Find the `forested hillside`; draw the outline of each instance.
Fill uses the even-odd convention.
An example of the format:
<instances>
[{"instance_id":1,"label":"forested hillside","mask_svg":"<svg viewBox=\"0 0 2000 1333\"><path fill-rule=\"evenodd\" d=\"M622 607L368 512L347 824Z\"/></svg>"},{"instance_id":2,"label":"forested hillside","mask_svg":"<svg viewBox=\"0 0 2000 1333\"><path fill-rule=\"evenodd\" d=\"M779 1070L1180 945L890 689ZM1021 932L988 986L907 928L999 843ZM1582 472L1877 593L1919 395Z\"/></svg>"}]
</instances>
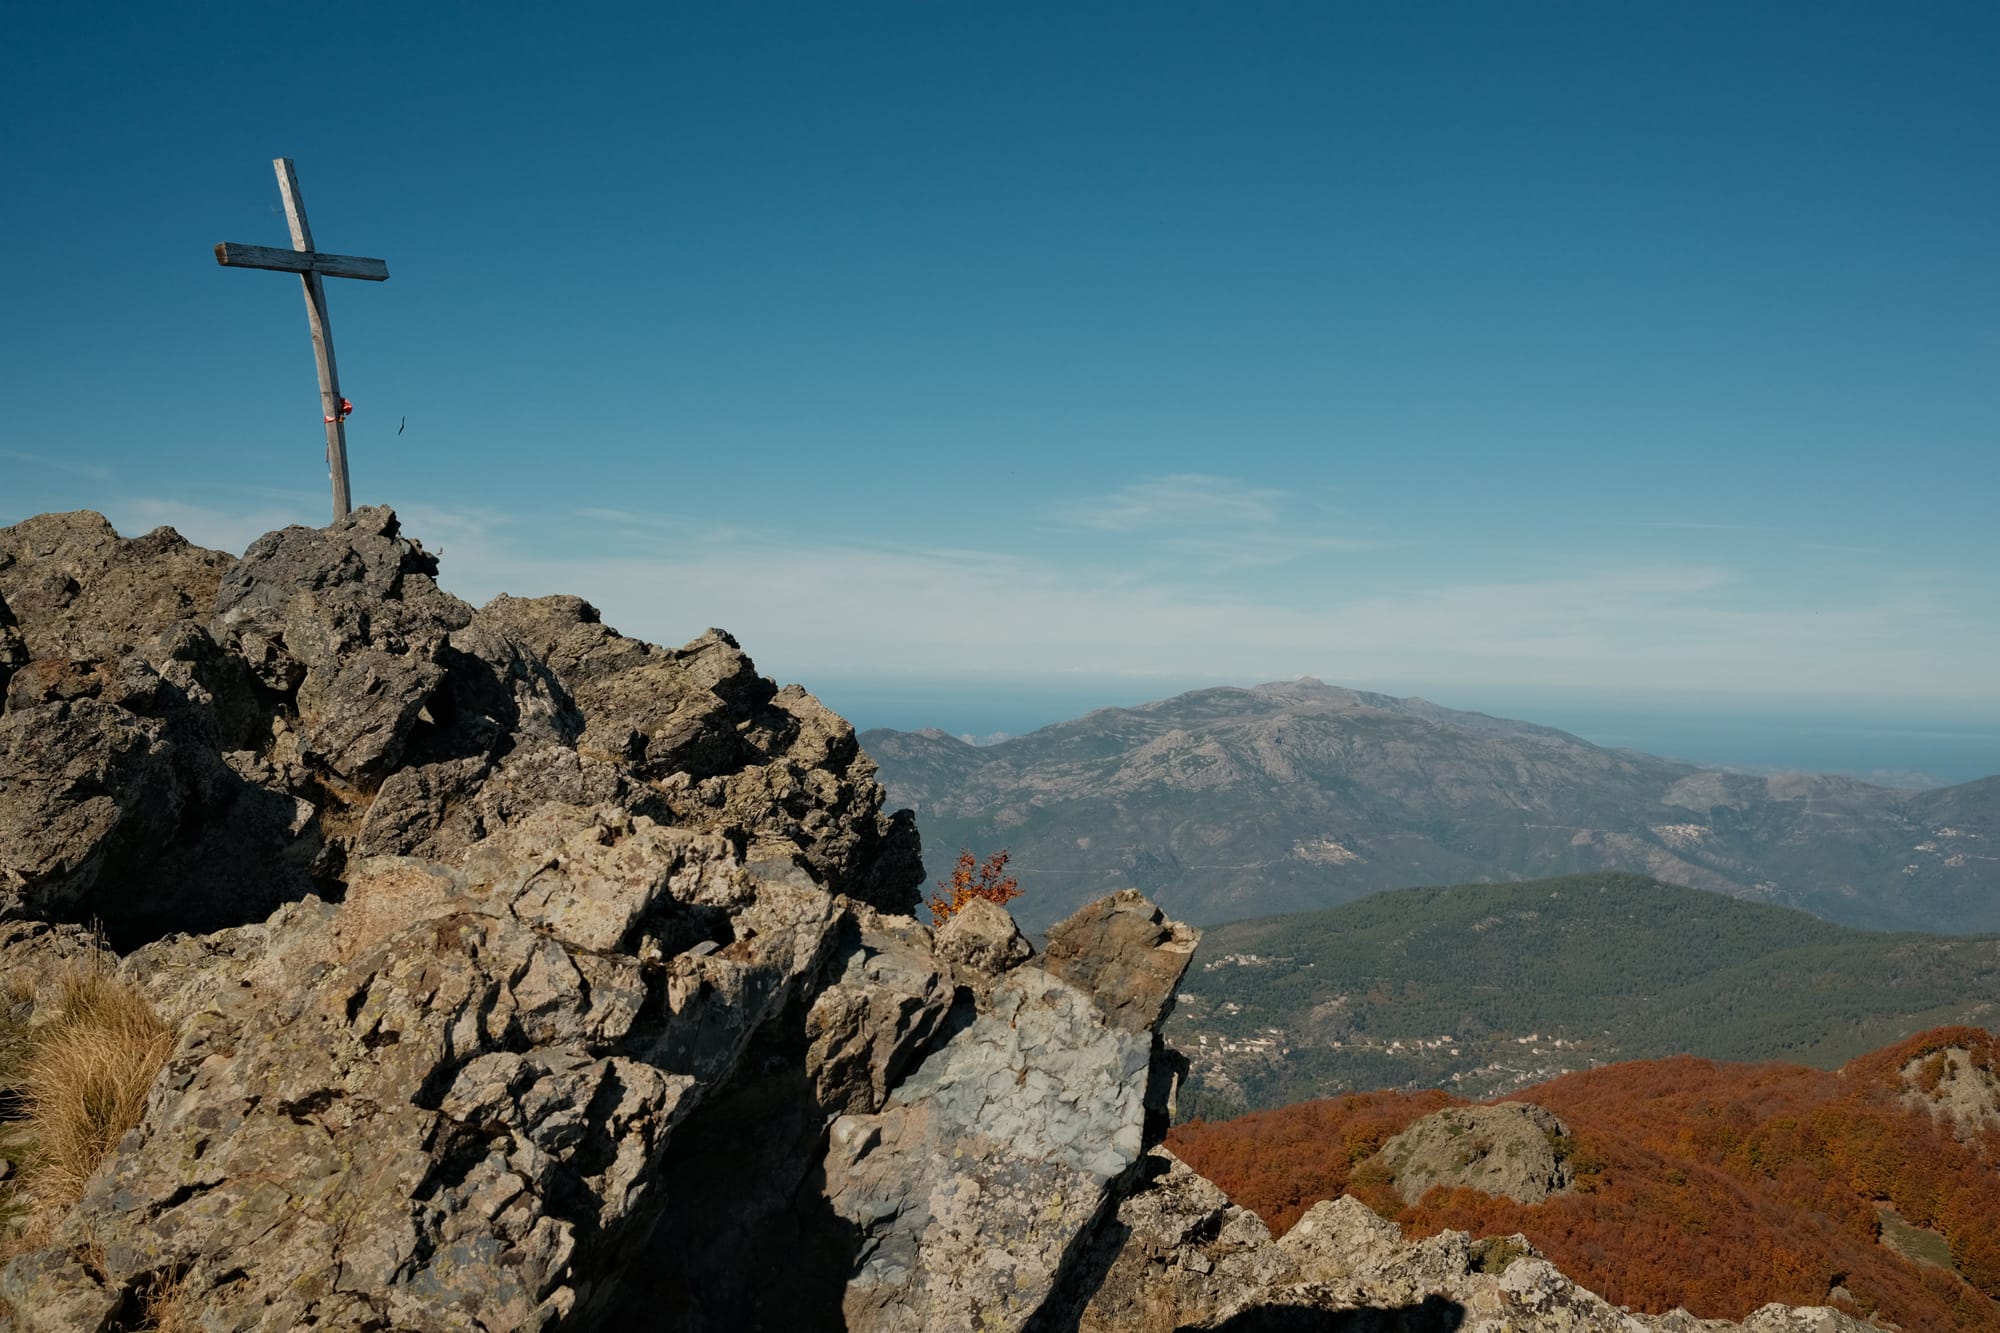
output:
<instances>
[{"instance_id":1,"label":"forested hillside","mask_svg":"<svg viewBox=\"0 0 2000 1333\"><path fill-rule=\"evenodd\" d=\"M1730 1060L1781 1058L1828 1067L1923 1029L1950 1023L1983 1022L2000 1010L2000 938L1879 933L1845 929L1809 915L1628 875L1608 874L1500 885L1478 884L1387 892L1322 912L1211 927L1185 980L1168 1035L1195 1066L1184 1104L1190 1114L1224 1115L1347 1090L1442 1087L1481 1097L1601 1063L1684 1053Z\"/></svg>"},{"instance_id":2,"label":"forested hillside","mask_svg":"<svg viewBox=\"0 0 2000 1333\"><path fill-rule=\"evenodd\" d=\"M1679 1305L1705 1316L1738 1318L1769 1301L1835 1306L1912 1330L2000 1329L2000 1112L1993 1104L2000 1068L1992 1033L1962 1026L1928 1032L1856 1060L1837 1073L1789 1064L1727 1064L1688 1058L1622 1064L1570 1075L1512 1095L1555 1112L1568 1125L1575 1189L1532 1206L1465 1190L1434 1189L1410 1206L1395 1196L1376 1149L1394 1133L1455 1100L1437 1092L1359 1094L1176 1128L1168 1140L1172 1150L1282 1232L1315 1201L1348 1192L1398 1221L1412 1238L1452 1227L1480 1236L1522 1233L1578 1282L1635 1309L1659 1313Z\"/></svg>"}]
</instances>

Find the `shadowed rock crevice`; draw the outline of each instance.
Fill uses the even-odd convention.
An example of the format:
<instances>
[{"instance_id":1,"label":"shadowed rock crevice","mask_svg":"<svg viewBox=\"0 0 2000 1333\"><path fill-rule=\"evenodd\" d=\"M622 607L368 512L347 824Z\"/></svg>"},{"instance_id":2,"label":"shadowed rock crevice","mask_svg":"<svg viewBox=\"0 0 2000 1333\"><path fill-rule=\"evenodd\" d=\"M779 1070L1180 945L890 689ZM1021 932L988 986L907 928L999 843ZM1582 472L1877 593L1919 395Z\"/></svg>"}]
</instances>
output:
<instances>
[{"instance_id":1,"label":"shadowed rock crevice","mask_svg":"<svg viewBox=\"0 0 2000 1333\"><path fill-rule=\"evenodd\" d=\"M857 1227L833 1211L825 1194L825 1116L807 1061L806 1008L795 1004L745 1052L744 1075L679 1127L659 1170L666 1210L650 1236L634 1247L605 1314L605 1327L671 1327L693 1333L722 1333L738 1329L837 1330L844 1328L842 1302L861 1239ZM711 1206L726 1198L726 1210Z\"/></svg>"},{"instance_id":2,"label":"shadowed rock crevice","mask_svg":"<svg viewBox=\"0 0 2000 1333\"><path fill-rule=\"evenodd\" d=\"M1267 1305L1248 1310L1211 1327L1218 1333L1455 1333L1465 1324L1466 1310L1462 1305L1439 1296L1430 1296L1415 1304L1396 1308L1366 1307L1338 1310L1328 1310L1307 1305Z\"/></svg>"}]
</instances>

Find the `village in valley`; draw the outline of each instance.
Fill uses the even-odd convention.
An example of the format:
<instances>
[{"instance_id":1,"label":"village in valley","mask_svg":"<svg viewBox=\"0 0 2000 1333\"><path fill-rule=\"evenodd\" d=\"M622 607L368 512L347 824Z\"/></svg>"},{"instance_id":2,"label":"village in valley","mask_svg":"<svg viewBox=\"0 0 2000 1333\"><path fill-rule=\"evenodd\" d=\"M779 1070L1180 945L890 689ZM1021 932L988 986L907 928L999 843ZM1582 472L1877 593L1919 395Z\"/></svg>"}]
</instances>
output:
<instances>
[{"instance_id":1,"label":"village in valley","mask_svg":"<svg viewBox=\"0 0 2000 1333\"><path fill-rule=\"evenodd\" d=\"M1396 1025L1392 1014L1354 1003L1354 996L1338 995L1315 1006L1306 1025L1276 1026L1264 1014L1234 999L1215 1000L1197 988L1180 990L1168 1028L1170 1039L1187 1058L1191 1108L1268 1105L1270 1089L1283 1088L1287 1099L1380 1089L1413 1090L1438 1086L1467 1099L1490 1098L1621 1058L1605 1037L1557 1030L1514 1032L1434 1031ZM1313 962L1253 953L1231 953L1198 962L1189 979L1226 969L1313 968Z\"/></svg>"}]
</instances>

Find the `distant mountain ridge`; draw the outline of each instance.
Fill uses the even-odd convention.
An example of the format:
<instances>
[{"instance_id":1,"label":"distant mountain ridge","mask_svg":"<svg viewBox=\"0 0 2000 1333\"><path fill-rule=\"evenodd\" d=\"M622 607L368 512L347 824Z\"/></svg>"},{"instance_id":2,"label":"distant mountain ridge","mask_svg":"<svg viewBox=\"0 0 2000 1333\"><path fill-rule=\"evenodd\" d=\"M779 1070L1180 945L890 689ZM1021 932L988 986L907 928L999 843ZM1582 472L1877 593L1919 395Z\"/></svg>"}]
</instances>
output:
<instances>
[{"instance_id":1,"label":"distant mountain ridge","mask_svg":"<svg viewBox=\"0 0 2000 1333\"><path fill-rule=\"evenodd\" d=\"M1918 792L1825 775L1750 776L1601 747L1553 728L1305 679L1246 688L1209 688L1130 708L1112 708L979 748L939 731L870 730L860 736L894 802L915 808L934 873L961 848L1008 848L1028 893L1014 905L1030 928L1052 921L1111 887L1138 887L1183 918L1204 922L1326 907L1390 887L1618 870L1800 908L1850 926L1957 933L2000 930L2000 777Z\"/></svg>"}]
</instances>

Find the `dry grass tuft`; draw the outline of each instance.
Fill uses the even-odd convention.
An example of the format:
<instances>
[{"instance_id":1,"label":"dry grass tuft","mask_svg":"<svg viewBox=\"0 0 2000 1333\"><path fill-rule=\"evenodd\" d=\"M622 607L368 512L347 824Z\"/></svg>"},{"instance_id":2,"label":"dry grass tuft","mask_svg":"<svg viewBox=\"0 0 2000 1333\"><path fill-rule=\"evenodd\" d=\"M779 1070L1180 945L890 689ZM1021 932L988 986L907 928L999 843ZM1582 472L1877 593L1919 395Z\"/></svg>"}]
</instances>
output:
<instances>
[{"instance_id":1,"label":"dry grass tuft","mask_svg":"<svg viewBox=\"0 0 2000 1333\"><path fill-rule=\"evenodd\" d=\"M0 1153L20 1167L0 1184L0 1264L48 1242L54 1227L80 1195L86 1181L115 1143L141 1118L148 1090L175 1041L136 988L117 979L112 970L115 960L100 949L56 978L37 979L17 974L0 981ZM179 1272L161 1274L137 1292L139 1327L165 1333L191 1328ZM47 1021L35 1022L38 997ZM0 1317L10 1313L0 1301Z\"/></svg>"},{"instance_id":2,"label":"dry grass tuft","mask_svg":"<svg viewBox=\"0 0 2000 1333\"><path fill-rule=\"evenodd\" d=\"M158 1019L138 989L116 978L100 958L77 968L61 982L54 1020L34 1031L18 1078L22 1104L35 1145L34 1190L40 1207L66 1208L79 1197L88 1178L119 1139L140 1120L149 1088L173 1046L174 1034Z\"/></svg>"},{"instance_id":3,"label":"dry grass tuft","mask_svg":"<svg viewBox=\"0 0 2000 1333\"><path fill-rule=\"evenodd\" d=\"M141 1308L137 1328L140 1333L194 1333L196 1312L190 1300L190 1289L183 1274L175 1272L158 1275L149 1282L141 1293Z\"/></svg>"}]
</instances>

